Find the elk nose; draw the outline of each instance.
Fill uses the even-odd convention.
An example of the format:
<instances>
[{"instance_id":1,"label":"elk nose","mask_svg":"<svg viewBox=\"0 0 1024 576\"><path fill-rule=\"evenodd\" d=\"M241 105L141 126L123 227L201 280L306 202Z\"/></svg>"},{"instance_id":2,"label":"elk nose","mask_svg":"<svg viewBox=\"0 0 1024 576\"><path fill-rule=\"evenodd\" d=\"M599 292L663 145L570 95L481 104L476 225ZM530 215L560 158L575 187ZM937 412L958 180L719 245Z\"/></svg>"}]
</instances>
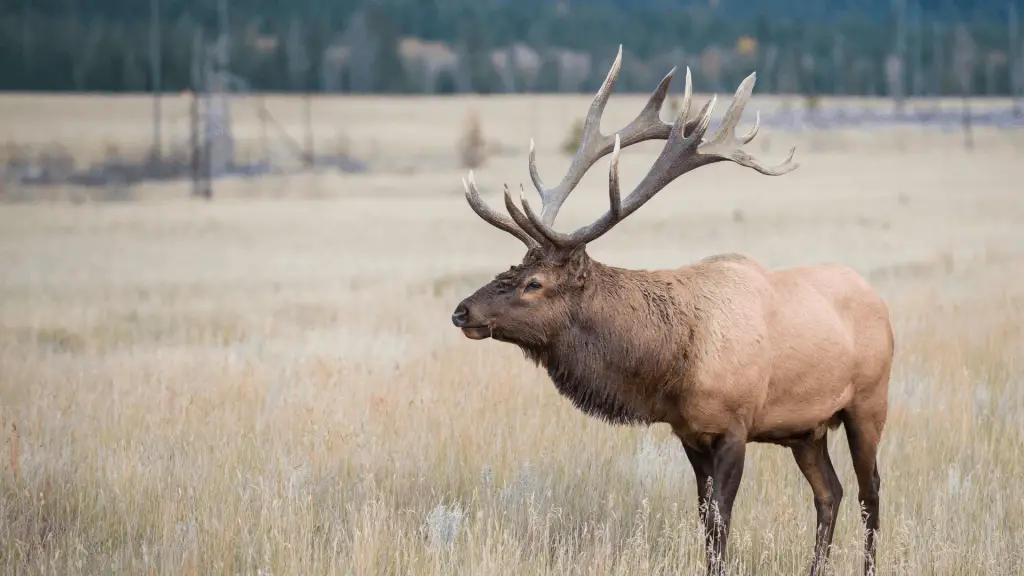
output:
<instances>
[{"instance_id":1,"label":"elk nose","mask_svg":"<svg viewBox=\"0 0 1024 576\"><path fill-rule=\"evenodd\" d=\"M469 314L466 306L460 303L457 307L452 315L452 320L453 324L457 327L462 327L467 323Z\"/></svg>"}]
</instances>

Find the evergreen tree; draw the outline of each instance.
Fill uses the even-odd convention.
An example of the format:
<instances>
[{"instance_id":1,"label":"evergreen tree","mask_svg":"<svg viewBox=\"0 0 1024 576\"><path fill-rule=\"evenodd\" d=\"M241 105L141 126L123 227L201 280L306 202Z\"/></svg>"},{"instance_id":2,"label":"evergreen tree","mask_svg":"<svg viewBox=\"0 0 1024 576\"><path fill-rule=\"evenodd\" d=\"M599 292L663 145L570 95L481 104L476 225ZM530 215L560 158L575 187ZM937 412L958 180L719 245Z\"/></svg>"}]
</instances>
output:
<instances>
[{"instance_id":1,"label":"evergreen tree","mask_svg":"<svg viewBox=\"0 0 1024 576\"><path fill-rule=\"evenodd\" d=\"M780 0L607 0L589 2L440 0L291 0L234 0L229 3L232 71L258 90L323 89L323 52L338 41L348 45L348 63L338 83L356 92L406 92L413 89L398 48L406 36L441 41L465 55L464 72L442 78L443 90L466 89L484 93L503 89L489 53L521 41L543 54L551 47L587 52L599 63L621 43L630 54L631 70L644 68L643 63L662 65L666 54L679 49L696 58L715 46L725 52L721 83L730 86L752 66L766 74L757 89L868 93L884 86L886 60L896 49L896 13L890 9L890 0L860 0L856 3L798 3ZM149 65L149 2L137 0L2 0L0 12L0 90L147 90L152 84ZM907 53L902 55L906 84L930 93L955 91L961 81L954 72L953 30L961 26L973 41L977 58L970 70L973 89L1002 95L1012 90L1013 66L1024 66L1020 45L1010 50L1009 4L1004 0L952 3L945 0L916 0L908 24ZM161 87L172 92L190 85L194 39L200 31L209 43L219 35L217 3L204 0L160 0ZM757 54L741 60L729 55L741 36L757 40ZM549 63L542 72L541 89L555 90L558 72ZM620 89L648 90L646 78L623 78ZM606 71L595 66L586 88L598 84ZM277 48L253 45L258 35L277 40ZM837 53L836 38L842 38L841 54ZM695 74L697 84L708 81Z\"/></svg>"}]
</instances>

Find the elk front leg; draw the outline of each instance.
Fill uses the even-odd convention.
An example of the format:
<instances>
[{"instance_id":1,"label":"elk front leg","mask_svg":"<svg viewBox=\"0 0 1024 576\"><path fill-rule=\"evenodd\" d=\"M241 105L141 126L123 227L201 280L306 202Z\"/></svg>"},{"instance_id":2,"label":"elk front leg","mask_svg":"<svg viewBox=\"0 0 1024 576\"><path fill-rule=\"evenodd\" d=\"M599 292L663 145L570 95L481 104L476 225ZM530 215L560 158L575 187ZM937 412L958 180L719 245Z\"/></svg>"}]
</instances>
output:
<instances>
[{"instance_id":1,"label":"elk front leg","mask_svg":"<svg viewBox=\"0 0 1024 576\"><path fill-rule=\"evenodd\" d=\"M684 448L694 469L698 486L701 520L704 528L707 557L707 574L712 575L725 574L725 555L730 527L733 504L739 488L743 470L746 441L745 436L739 433L728 433L715 440L709 449L704 450L694 449L684 444Z\"/></svg>"}]
</instances>

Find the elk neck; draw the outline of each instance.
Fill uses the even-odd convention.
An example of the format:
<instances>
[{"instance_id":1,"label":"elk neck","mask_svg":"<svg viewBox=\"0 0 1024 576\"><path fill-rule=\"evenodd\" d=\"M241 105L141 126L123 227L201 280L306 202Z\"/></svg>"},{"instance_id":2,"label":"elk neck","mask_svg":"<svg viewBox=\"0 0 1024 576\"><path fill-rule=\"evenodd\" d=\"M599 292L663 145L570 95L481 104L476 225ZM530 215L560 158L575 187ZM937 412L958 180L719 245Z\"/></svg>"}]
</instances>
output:
<instances>
[{"instance_id":1,"label":"elk neck","mask_svg":"<svg viewBox=\"0 0 1024 576\"><path fill-rule=\"evenodd\" d=\"M643 424L661 420L662 407L672 402L688 379L695 335L691 300L680 279L654 272L616 268L592 261L582 297L569 313L569 323L544 346L523 347L524 353L545 368L559 392L585 413L616 424Z\"/></svg>"}]
</instances>

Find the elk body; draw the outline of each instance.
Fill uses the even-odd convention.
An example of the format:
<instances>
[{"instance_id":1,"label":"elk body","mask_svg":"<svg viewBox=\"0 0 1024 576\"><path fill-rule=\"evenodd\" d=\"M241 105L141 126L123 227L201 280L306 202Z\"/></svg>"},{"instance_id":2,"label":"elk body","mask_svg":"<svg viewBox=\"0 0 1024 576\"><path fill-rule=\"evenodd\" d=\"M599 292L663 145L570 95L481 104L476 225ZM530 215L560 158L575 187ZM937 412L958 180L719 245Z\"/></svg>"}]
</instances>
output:
<instances>
[{"instance_id":1,"label":"elk body","mask_svg":"<svg viewBox=\"0 0 1024 576\"><path fill-rule=\"evenodd\" d=\"M779 167L766 168L739 148L756 136L757 124L748 136L733 133L754 85L754 73L741 83L716 135L706 137L715 98L690 119L691 81L688 69L681 113L672 125L658 117L674 70L664 78L636 119L612 137L600 134L600 120L622 64L620 51L586 118L581 144L561 184L548 190L538 178L532 142L529 173L544 202L539 216L521 192L522 209L516 206L506 186L504 200L511 219L483 204L471 174L465 184L468 203L485 221L517 237L528 246L525 258L458 304L451 321L470 339L490 338L514 344L546 370L559 392L585 413L618 424L667 423L680 440L696 475L709 572L723 570L733 505L741 480L746 445L753 441L789 447L812 492L817 516L812 575L821 569L828 556L843 489L826 449L828 432L843 425L849 442L867 529L864 554L865 573L873 570L879 515L880 476L875 458L887 413L888 384L894 348L887 306L862 277L847 267L821 264L774 271L741 254L718 255L672 270L631 270L605 265L588 256L585 245L611 229L677 177L704 165L727 160L769 175L782 175L796 168L791 156ZM551 229L559 208L590 166L610 152L609 210L596 221L568 235ZM621 147L652 139L667 140L662 153L634 191L622 199L619 192L618 157Z\"/></svg>"}]
</instances>

